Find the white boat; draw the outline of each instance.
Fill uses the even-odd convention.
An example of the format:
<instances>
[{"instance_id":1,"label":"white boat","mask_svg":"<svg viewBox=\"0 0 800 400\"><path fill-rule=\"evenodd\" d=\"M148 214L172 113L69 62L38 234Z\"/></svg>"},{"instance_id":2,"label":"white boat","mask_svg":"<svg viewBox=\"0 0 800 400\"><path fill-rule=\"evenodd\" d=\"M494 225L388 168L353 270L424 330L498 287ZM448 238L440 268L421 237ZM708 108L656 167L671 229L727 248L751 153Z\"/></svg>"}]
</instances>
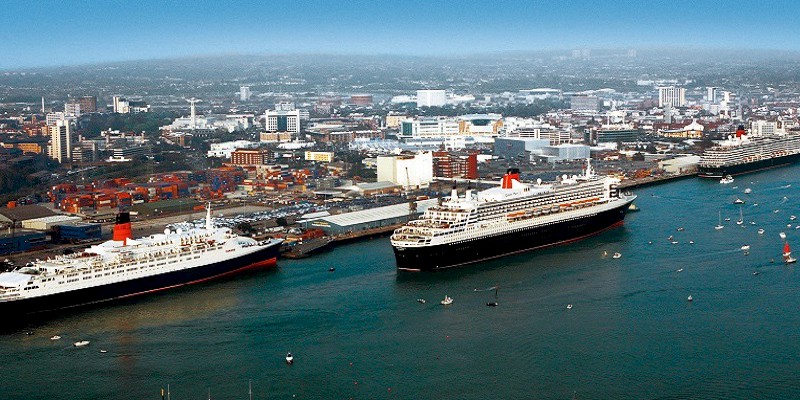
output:
<instances>
[{"instance_id":1,"label":"white boat","mask_svg":"<svg viewBox=\"0 0 800 400\"><path fill-rule=\"evenodd\" d=\"M103 353L107 353L107 350L103 349L102 349L98 352Z\"/></svg>"},{"instance_id":2,"label":"white boat","mask_svg":"<svg viewBox=\"0 0 800 400\"><path fill-rule=\"evenodd\" d=\"M683 268L679 268L676 272L682 272L684 269Z\"/></svg>"},{"instance_id":3,"label":"white boat","mask_svg":"<svg viewBox=\"0 0 800 400\"><path fill-rule=\"evenodd\" d=\"M450 297L446 295L444 299L440 302L443 305L449 305L453 303L453 299Z\"/></svg>"},{"instance_id":4,"label":"white boat","mask_svg":"<svg viewBox=\"0 0 800 400\"><path fill-rule=\"evenodd\" d=\"M690 239L689 244L694 244L695 243L692 239L691 241Z\"/></svg>"},{"instance_id":5,"label":"white boat","mask_svg":"<svg viewBox=\"0 0 800 400\"><path fill-rule=\"evenodd\" d=\"M693 298L690 294L687 299L689 302L693 301Z\"/></svg>"},{"instance_id":6,"label":"white boat","mask_svg":"<svg viewBox=\"0 0 800 400\"><path fill-rule=\"evenodd\" d=\"M612 258L617 259L621 258L622 255L620 253L616 252L615 252L612 257Z\"/></svg>"},{"instance_id":7,"label":"white boat","mask_svg":"<svg viewBox=\"0 0 800 400\"><path fill-rule=\"evenodd\" d=\"M739 220L737 220L736 224L738 225L742 225L744 221L743 220L743 216L742 209L740 206L740 216Z\"/></svg>"},{"instance_id":8,"label":"white boat","mask_svg":"<svg viewBox=\"0 0 800 400\"><path fill-rule=\"evenodd\" d=\"M293 356L290 352L286 355L285 359L287 364L293 364Z\"/></svg>"},{"instance_id":9,"label":"white boat","mask_svg":"<svg viewBox=\"0 0 800 400\"><path fill-rule=\"evenodd\" d=\"M734 182L734 178L730 175L728 175L720 179L720 184L729 184L733 182Z\"/></svg>"},{"instance_id":10,"label":"white boat","mask_svg":"<svg viewBox=\"0 0 800 400\"><path fill-rule=\"evenodd\" d=\"M791 222L792 221L796 220L797 217L795 215L791 215L790 218Z\"/></svg>"},{"instance_id":11,"label":"white boat","mask_svg":"<svg viewBox=\"0 0 800 400\"><path fill-rule=\"evenodd\" d=\"M730 217L726 217L724 220L727 222L731 221L731 218Z\"/></svg>"},{"instance_id":12,"label":"white boat","mask_svg":"<svg viewBox=\"0 0 800 400\"><path fill-rule=\"evenodd\" d=\"M60 340L62 337L58 335L55 335L50 338L50 339L55 341L56 340Z\"/></svg>"},{"instance_id":13,"label":"white boat","mask_svg":"<svg viewBox=\"0 0 800 400\"><path fill-rule=\"evenodd\" d=\"M762 228L758 230L758 234L763 235L765 232L766 231Z\"/></svg>"},{"instance_id":14,"label":"white boat","mask_svg":"<svg viewBox=\"0 0 800 400\"><path fill-rule=\"evenodd\" d=\"M572 309L573 305L572 307L572 304L568 304L566 308L568 309Z\"/></svg>"},{"instance_id":15,"label":"white boat","mask_svg":"<svg viewBox=\"0 0 800 400\"><path fill-rule=\"evenodd\" d=\"M746 188L744 192L746 194L750 194L752 192L751 188Z\"/></svg>"},{"instance_id":16,"label":"white boat","mask_svg":"<svg viewBox=\"0 0 800 400\"><path fill-rule=\"evenodd\" d=\"M780 232L779 235L779 237L783 240L787 239L786 238L786 234L784 232Z\"/></svg>"},{"instance_id":17,"label":"white boat","mask_svg":"<svg viewBox=\"0 0 800 400\"><path fill-rule=\"evenodd\" d=\"M676 241L671 241L671 244L675 245L673 244L677 244L680 242Z\"/></svg>"},{"instance_id":18,"label":"white boat","mask_svg":"<svg viewBox=\"0 0 800 400\"><path fill-rule=\"evenodd\" d=\"M743 204L746 203L742 200L738 198L734 200L733 204Z\"/></svg>"},{"instance_id":19,"label":"white boat","mask_svg":"<svg viewBox=\"0 0 800 400\"><path fill-rule=\"evenodd\" d=\"M721 215L721 211L719 211L719 222L717 226L715 226L715 229L718 230L722 229L725 227L720 223L722 222Z\"/></svg>"},{"instance_id":20,"label":"white boat","mask_svg":"<svg viewBox=\"0 0 800 400\"><path fill-rule=\"evenodd\" d=\"M743 245L742 247L741 245L741 250L744 251L748 251L750 249L750 245Z\"/></svg>"},{"instance_id":21,"label":"white boat","mask_svg":"<svg viewBox=\"0 0 800 400\"><path fill-rule=\"evenodd\" d=\"M84 340L83 341L79 341L74 343L73 345L76 347L84 347L89 345L90 343L90 341Z\"/></svg>"}]
</instances>

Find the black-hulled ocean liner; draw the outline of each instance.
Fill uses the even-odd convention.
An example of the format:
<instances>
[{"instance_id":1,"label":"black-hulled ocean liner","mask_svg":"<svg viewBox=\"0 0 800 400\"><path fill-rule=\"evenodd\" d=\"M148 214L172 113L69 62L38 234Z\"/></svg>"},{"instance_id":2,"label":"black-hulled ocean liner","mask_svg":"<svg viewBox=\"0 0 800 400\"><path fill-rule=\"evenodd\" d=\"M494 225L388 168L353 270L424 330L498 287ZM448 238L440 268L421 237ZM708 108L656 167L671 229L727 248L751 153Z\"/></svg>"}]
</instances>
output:
<instances>
[{"instance_id":1,"label":"black-hulled ocean liner","mask_svg":"<svg viewBox=\"0 0 800 400\"><path fill-rule=\"evenodd\" d=\"M790 133L759 136L745 134L744 126L739 125L735 136L730 137L704 152L699 163L698 176L706 178L720 178L730 175L737 175L786 165L800 161L800 133L794 132Z\"/></svg>"},{"instance_id":2,"label":"black-hulled ocean liner","mask_svg":"<svg viewBox=\"0 0 800 400\"><path fill-rule=\"evenodd\" d=\"M519 171L511 168L503 178L501 186L478 192L467 190L465 197L459 197L454 189L450 198L437 207L428 208L421 217L395 230L391 238L398 269L407 271L440 270L581 239L609 228L622 224L626 210L637 196L622 193L617 189L618 179L610 177L598 177L593 172L589 163L581 176L564 177L559 182L526 184L519 181Z\"/></svg>"},{"instance_id":3,"label":"black-hulled ocean liner","mask_svg":"<svg viewBox=\"0 0 800 400\"><path fill-rule=\"evenodd\" d=\"M236 235L228 228L213 227L209 207L204 227L181 230L167 230L163 233L131 240L131 227L128 213L119 213L113 239L87 248L81 252L33 262L16 271L0 273L0 315L23 314L53 310L144 294L221 277L249 269L275 266L281 240L273 239L259 242L251 238Z\"/></svg>"}]
</instances>

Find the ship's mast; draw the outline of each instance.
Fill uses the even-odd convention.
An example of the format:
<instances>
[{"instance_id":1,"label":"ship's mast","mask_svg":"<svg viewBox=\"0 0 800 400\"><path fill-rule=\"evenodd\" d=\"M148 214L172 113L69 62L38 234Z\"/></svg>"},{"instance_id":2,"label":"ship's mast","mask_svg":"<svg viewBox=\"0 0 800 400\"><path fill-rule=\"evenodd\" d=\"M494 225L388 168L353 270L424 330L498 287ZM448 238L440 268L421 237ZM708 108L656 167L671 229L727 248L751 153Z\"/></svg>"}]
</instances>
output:
<instances>
[{"instance_id":1,"label":"ship's mast","mask_svg":"<svg viewBox=\"0 0 800 400\"><path fill-rule=\"evenodd\" d=\"M208 202L206 209L207 210L206 217L206 224L205 229L211 231L213 228L211 216L211 202Z\"/></svg>"}]
</instances>

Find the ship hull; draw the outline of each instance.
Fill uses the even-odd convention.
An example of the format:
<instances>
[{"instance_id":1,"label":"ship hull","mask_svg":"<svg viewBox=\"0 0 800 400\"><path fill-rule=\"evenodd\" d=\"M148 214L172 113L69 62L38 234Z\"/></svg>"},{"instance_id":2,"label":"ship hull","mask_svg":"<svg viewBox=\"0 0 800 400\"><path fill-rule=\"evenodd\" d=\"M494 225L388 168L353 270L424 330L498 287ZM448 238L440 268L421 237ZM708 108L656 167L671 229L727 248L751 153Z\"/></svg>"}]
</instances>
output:
<instances>
[{"instance_id":1,"label":"ship hull","mask_svg":"<svg viewBox=\"0 0 800 400\"><path fill-rule=\"evenodd\" d=\"M699 167L698 176L702 178L721 178L728 175L734 176L757 171L781 167L800 161L800 154L793 154L784 156L772 158L749 163L718 167L711 168L707 167Z\"/></svg>"},{"instance_id":2,"label":"ship hull","mask_svg":"<svg viewBox=\"0 0 800 400\"><path fill-rule=\"evenodd\" d=\"M191 284L199 283L235 274L246 270L275 267L280 246L276 243L252 253L224 261L151 276L44 296L4 302L0 302L0 315L16 315L37 313L75 307L118 299L142 295Z\"/></svg>"},{"instance_id":3,"label":"ship hull","mask_svg":"<svg viewBox=\"0 0 800 400\"><path fill-rule=\"evenodd\" d=\"M422 247L393 247L398 270L405 271L431 271L463 266L487 260L525 252L545 247L563 244L582 239L613 227L619 226L623 223L626 210L631 202L625 202L618 207L581 219L565 221L551 225L534 227L524 230L490 237L486 237L464 242Z\"/></svg>"}]
</instances>

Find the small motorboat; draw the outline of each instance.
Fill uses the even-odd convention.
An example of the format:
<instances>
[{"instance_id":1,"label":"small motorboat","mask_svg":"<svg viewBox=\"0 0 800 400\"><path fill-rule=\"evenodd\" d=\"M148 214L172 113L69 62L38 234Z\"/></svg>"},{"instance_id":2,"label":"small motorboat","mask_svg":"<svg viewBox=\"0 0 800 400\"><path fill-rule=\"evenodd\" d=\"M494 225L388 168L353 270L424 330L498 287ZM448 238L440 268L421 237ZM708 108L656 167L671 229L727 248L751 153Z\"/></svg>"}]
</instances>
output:
<instances>
[{"instance_id":1,"label":"small motorboat","mask_svg":"<svg viewBox=\"0 0 800 400\"><path fill-rule=\"evenodd\" d=\"M731 218L730 217L726 217L724 220L729 222L730 220L731 222Z\"/></svg>"},{"instance_id":2,"label":"small motorboat","mask_svg":"<svg viewBox=\"0 0 800 400\"><path fill-rule=\"evenodd\" d=\"M796 220L797 217L795 215L791 215L789 219L792 221Z\"/></svg>"},{"instance_id":3,"label":"small motorboat","mask_svg":"<svg viewBox=\"0 0 800 400\"><path fill-rule=\"evenodd\" d=\"M677 244L680 242L676 241L671 241L671 244L675 245L673 244Z\"/></svg>"},{"instance_id":4,"label":"small motorboat","mask_svg":"<svg viewBox=\"0 0 800 400\"><path fill-rule=\"evenodd\" d=\"M687 299L690 303L691 301L692 303L693 299L692 295L689 295Z\"/></svg>"},{"instance_id":5,"label":"small motorboat","mask_svg":"<svg viewBox=\"0 0 800 400\"><path fill-rule=\"evenodd\" d=\"M499 303L495 301L496 302L487 302L486 305L491 307L495 307L499 305Z\"/></svg>"},{"instance_id":6,"label":"small motorboat","mask_svg":"<svg viewBox=\"0 0 800 400\"><path fill-rule=\"evenodd\" d=\"M773 213L778 213L781 211L779 209L775 209L774 211L773 209Z\"/></svg>"},{"instance_id":7,"label":"small motorboat","mask_svg":"<svg viewBox=\"0 0 800 400\"><path fill-rule=\"evenodd\" d=\"M652 242L653 241L648 241L648 245L649 243L651 246Z\"/></svg>"},{"instance_id":8,"label":"small motorboat","mask_svg":"<svg viewBox=\"0 0 800 400\"><path fill-rule=\"evenodd\" d=\"M755 275L759 275L759 272L758 271L754 271L753 273L754 277Z\"/></svg>"},{"instance_id":9,"label":"small motorboat","mask_svg":"<svg viewBox=\"0 0 800 400\"><path fill-rule=\"evenodd\" d=\"M293 356L291 352L287 353L286 358L285 356L286 363L290 365L293 364Z\"/></svg>"},{"instance_id":10,"label":"small motorboat","mask_svg":"<svg viewBox=\"0 0 800 400\"><path fill-rule=\"evenodd\" d=\"M76 347L84 347L89 345L90 343L90 341L84 340L82 341L75 342L72 344Z\"/></svg>"},{"instance_id":11,"label":"small motorboat","mask_svg":"<svg viewBox=\"0 0 800 400\"><path fill-rule=\"evenodd\" d=\"M683 227L679 227L675 230L679 232L685 231L684 230L684 228Z\"/></svg>"},{"instance_id":12,"label":"small motorboat","mask_svg":"<svg viewBox=\"0 0 800 400\"><path fill-rule=\"evenodd\" d=\"M746 203L742 200L738 198L734 200L733 204L743 204Z\"/></svg>"},{"instance_id":13,"label":"small motorboat","mask_svg":"<svg viewBox=\"0 0 800 400\"><path fill-rule=\"evenodd\" d=\"M743 245L742 247L741 245L741 250L744 251L746 251L750 249L750 245Z\"/></svg>"},{"instance_id":14,"label":"small motorboat","mask_svg":"<svg viewBox=\"0 0 800 400\"><path fill-rule=\"evenodd\" d=\"M107 350L103 349L99 350L100 353L107 353Z\"/></svg>"},{"instance_id":15,"label":"small motorboat","mask_svg":"<svg viewBox=\"0 0 800 400\"><path fill-rule=\"evenodd\" d=\"M752 193L752 189L750 188L746 188L744 191L745 194L749 194Z\"/></svg>"},{"instance_id":16,"label":"small motorboat","mask_svg":"<svg viewBox=\"0 0 800 400\"><path fill-rule=\"evenodd\" d=\"M733 182L734 182L734 178L730 175L728 175L720 179L720 184L729 184Z\"/></svg>"},{"instance_id":17,"label":"small motorboat","mask_svg":"<svg viewBox=\"0 0 800 400\"><path fill-rule=\"evenodd\" d=\"M676 272L682 272L684 269L683 268L679 268Z\"/></svg>"},{"instance_id":18,"label":"small motorboat","mask_svg":"<svg viewBox=\"0 0 800 400\"><path fill-rule=\"evenodd\" d=\"M449 305L453 303L453 299L450 297L446 295L444 299L440 302L443 305Z\"/></svg>"},{"instance_id":19,"label":"small motorboat","mask_svg":"<svg viewBox=\"0 0 800 400\"><path fill-rule=\"evenodd\" d=\"M608 255L607 251L604 251L603 253L603 257L606 257Z\"/></svg>"},{"instance_id":20,"label":"small motorboat","mask_svg":"<svg viewBox=\"0 0 800 400\"><path fill-rule=\"evenodd\" d=\"M334 267L330 267L328 271L331 272L333 272L337 269Z\"/></svg>"},{"instance_id":21,"label":"small motorboat","mask_svg":"<svg viewBox=\"0 0 800 400\"><path fill-rule=\"evenodd\" d=\"M756 222L755 221L751 221L750 224L751 225L756 225Z\"/></svg>"},{"instance_id":22,"label":"small motorboat","mask_svg":"<svg viewBox=\"0 0 800 400\"><path fill-rule=\"evenodd\" d=\"M779 237L783 240L787 239L786 238L786 234L784 232L780 232L779 235Z\"/></svg>"},{"instance_id":23,"label":"small motorboat","mask_svg":"<svg viewBox=\"0 0 800 400\"><path fill-rule=\"evenodd\" d=\"M573 305L571 304L569 304L565 307L568 309L572 309Z\"/></svg>"},{"instance_id":24,"label":"small motorboat","mask_svg":"<svg viewBox=\"0 0 800 400\"><path fill-rule=\"evenodd\" d=\"M616 252L615 252L612 257L612 258L617 259L621 258L622 255L620 253Z\"/></svg>"},{"instance_id":25,"label":"small motorboat","mask_svg":"<svg viewBox=\"0 0 800 400\"><path fill-rule=\"evenodd\" d=\"M758 234L763 235L765 232L766 231L762 228L758 230Z\"/></svg>"},{"instance_id":26,"label":"small motorboat","mask_svg":"<svg viewBox=\"0 0 800 400\"><path fill-rule=\"evenodd\" d=\"M60 340L62 337L58 335L55 335L50 338L50 339L54 341L56 340Z\"/></svg>"},{"instance_id":27,"label":"small motorboat","mask_svg":"<svg viewBox=\"0 0 800 400\"><path fill-rule=\"evenodd\" d=\"M694 244L695 243L692 239L691 241L690 239L689 244Z\"/></svg>"},{"instance_id":28,"label":"small motorboat","mask_svg":"<svg viewBox=\"0 0 800 400\"><path fill-rule=\"evenodd\" d=\"M418 298L416 301L422 304L425 304L426 302L426 300L421 298Z\"/></svg>"}]
</instances>

